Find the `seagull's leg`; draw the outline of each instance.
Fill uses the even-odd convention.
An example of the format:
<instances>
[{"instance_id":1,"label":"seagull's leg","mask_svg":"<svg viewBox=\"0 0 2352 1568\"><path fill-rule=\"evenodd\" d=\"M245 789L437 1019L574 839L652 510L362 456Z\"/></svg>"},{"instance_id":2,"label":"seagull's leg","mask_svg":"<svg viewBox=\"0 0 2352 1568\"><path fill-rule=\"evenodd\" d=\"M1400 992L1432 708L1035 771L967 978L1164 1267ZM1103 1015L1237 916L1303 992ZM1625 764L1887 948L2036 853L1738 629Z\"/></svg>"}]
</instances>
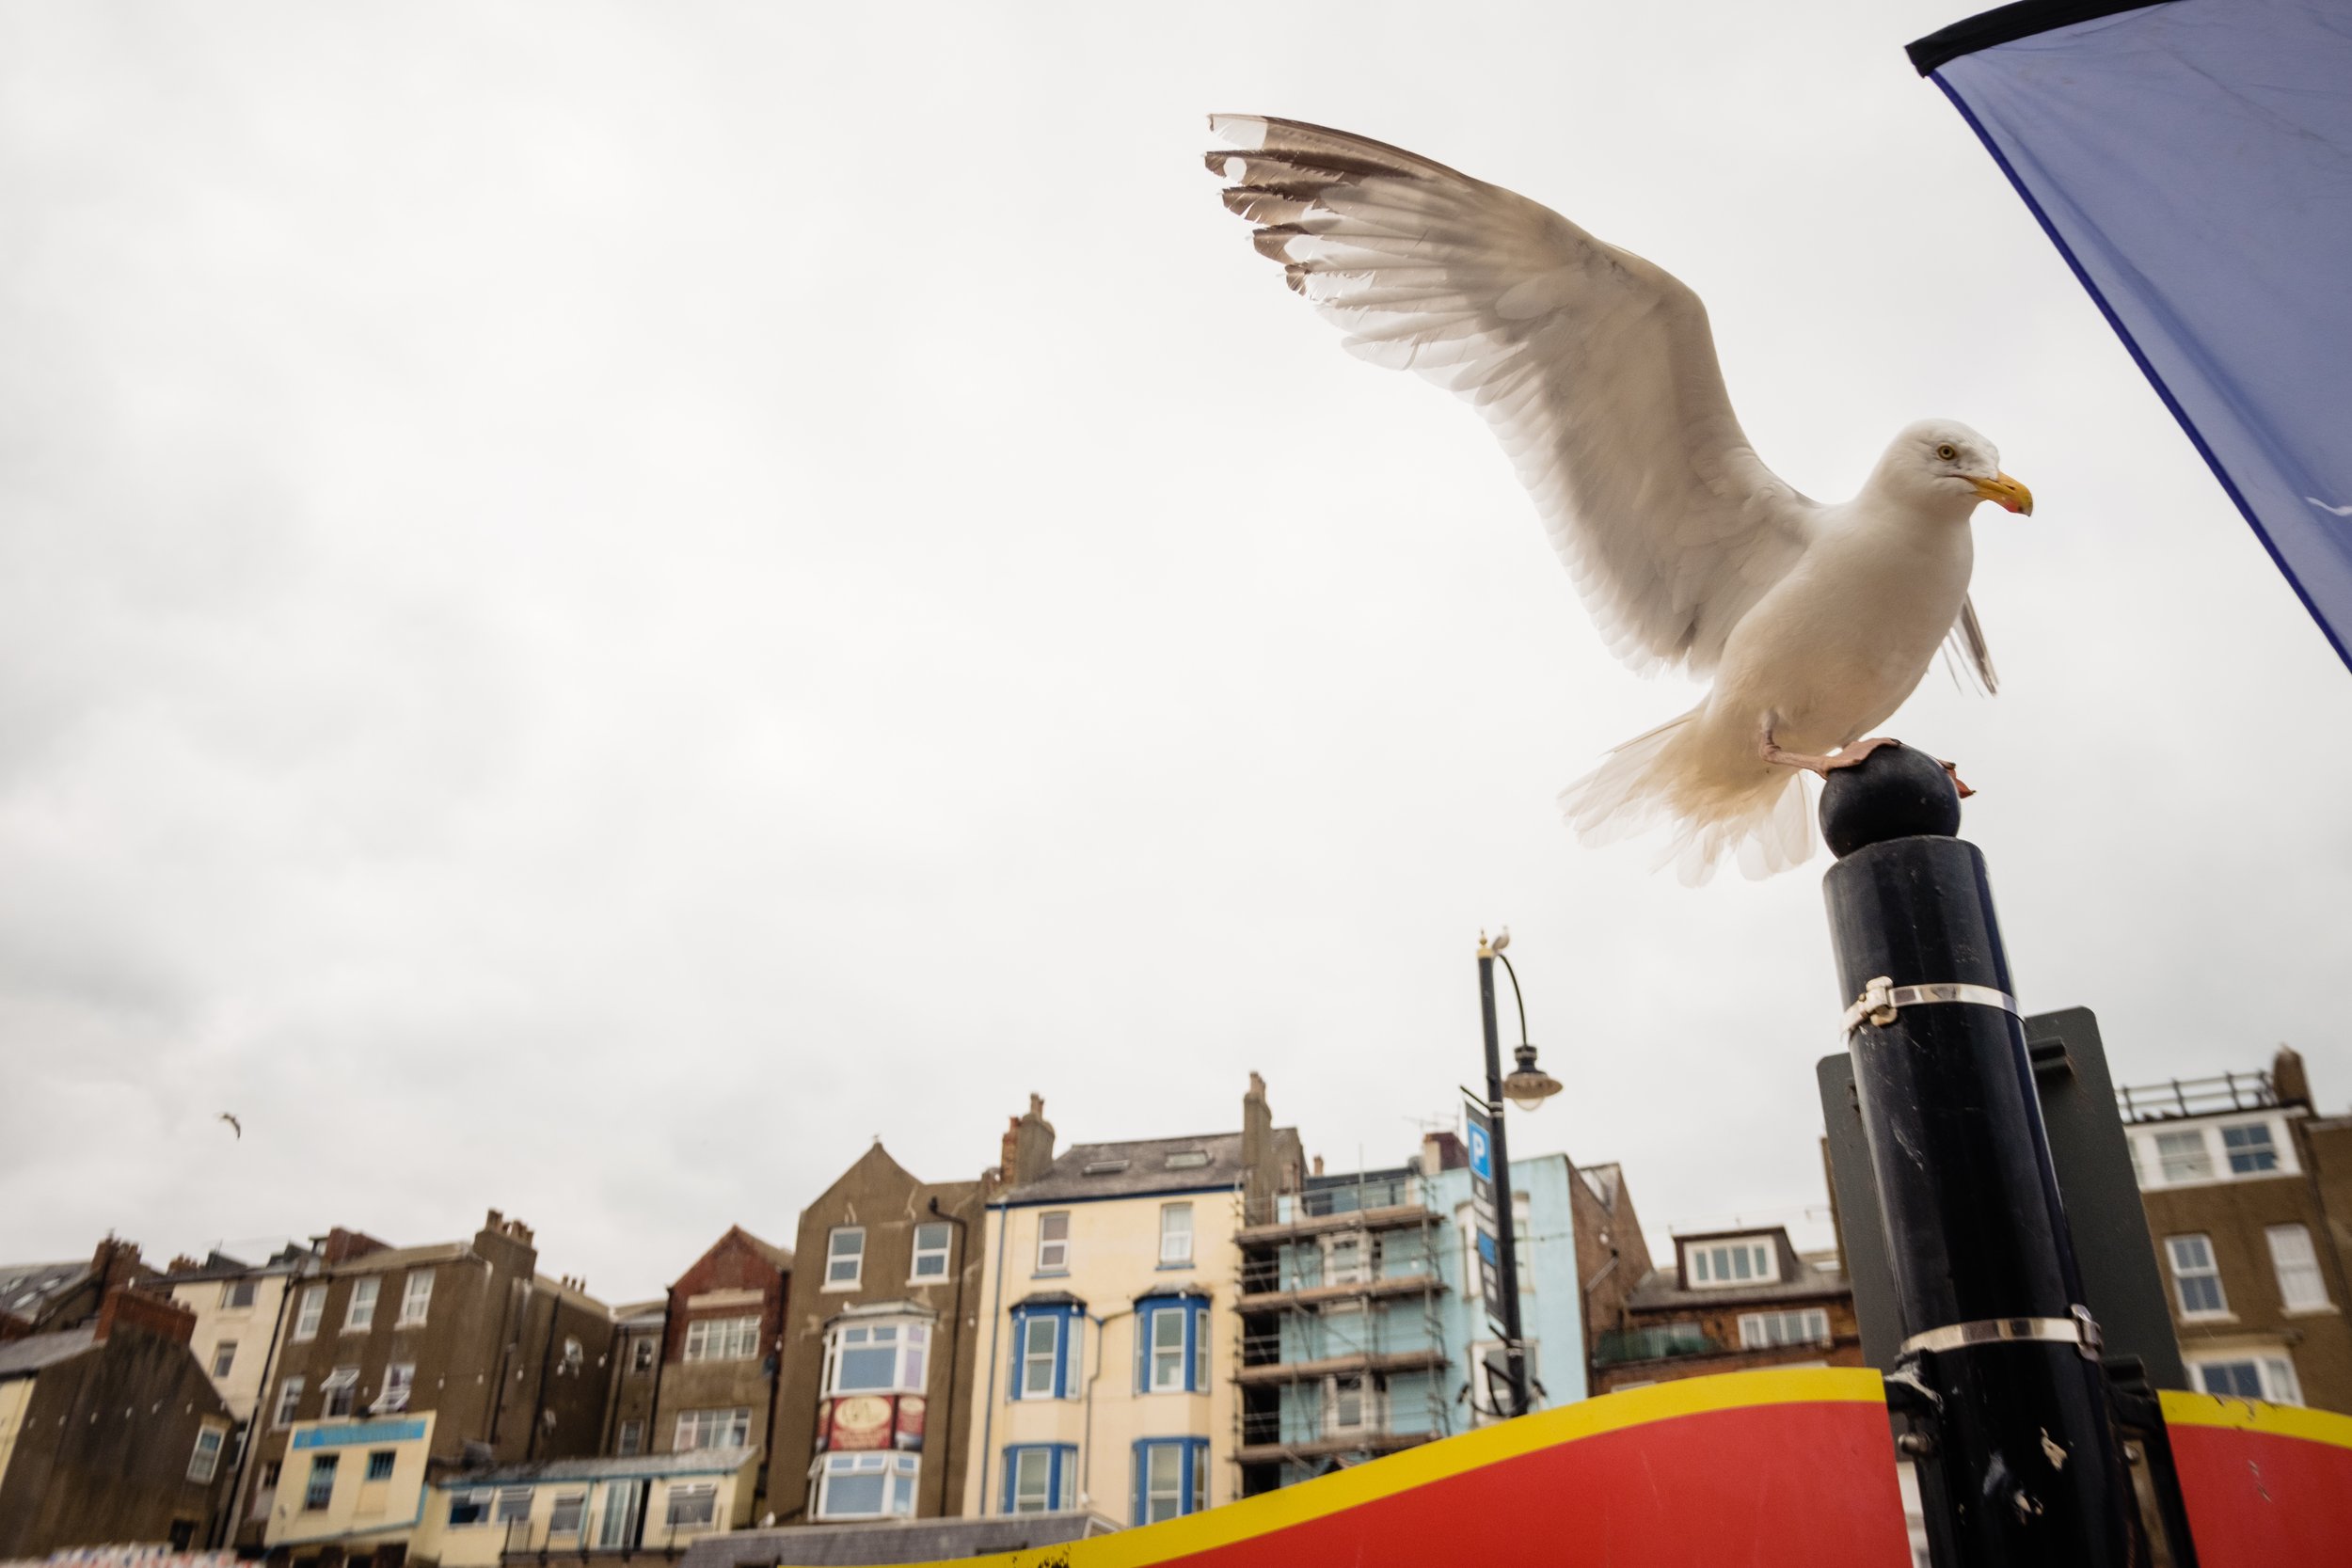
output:
<instances>
[{"instance_id":1,"label":"seagull's leg","mask_svg":"<svg viewBox=\"0 0 2352 1568\"><path fill-rule=\"evenodd\" d=\"M1815 772L1825 779L1830 768L1840 765L1839 758L1792 752L1779 746L1774 737L1772 723L1768 721L1760 730L1758 754L1767 764L1807 769Z\"/></svg>"},{"instance_id":2,"label":"seagull's leg","mask_svg":"<svg viewBox=\"0 0 2352 1568\"><path fill-rule=\"evenodd\" d=\"M1775 741L1772 725L1768 722L1760 734L1759 755L1768 763L1808 769L1826 779L1830 770L1857 765L1880 747L1899 746L1902 743L1892 737L1872 737L1850 743L1832 754L1822 755L1791 752L1780 747Z\"/></svg>"},{"instance_id":3,"label":"seagull's leg","mask_svg":"<svg viewBox=\"0 0 2352 1568\"><path fill-rule=\"evenodd\" d=\"M1957 771L1957 765L1951 761L1937 759L1948 774L1959 797L1965 800L1977 792L1962 780Z\"/></svg>"}]
</instances>

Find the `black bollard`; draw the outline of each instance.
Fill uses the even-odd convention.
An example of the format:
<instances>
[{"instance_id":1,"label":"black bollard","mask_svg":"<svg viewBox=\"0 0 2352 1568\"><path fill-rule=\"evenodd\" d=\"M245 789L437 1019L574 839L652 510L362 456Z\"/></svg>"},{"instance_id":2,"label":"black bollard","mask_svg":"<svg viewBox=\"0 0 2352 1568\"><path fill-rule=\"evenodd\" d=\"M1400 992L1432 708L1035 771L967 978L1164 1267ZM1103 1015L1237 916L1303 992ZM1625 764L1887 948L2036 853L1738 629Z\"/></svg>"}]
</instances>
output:
<instances>
[{"instance_id":1,"label":"black bollard","mask_svg":"<svg viewBox=\"0 0 2352 1568\"><path fill-rule=\"evenodd\" d=\"M1890 1388L1914 1414L1913 1448L1936 1568L2143 1568L2149 1559L2104 1386L2097 1331L2084 1301L1980 851L1957 838L1960 802L1946 769L1922 751L1893 745L1829 776L1820 806L1824 836L1838 858L1824 881L1863 1126L1875 1175L1905 1341Z\"/></svg>"}]
</instances>

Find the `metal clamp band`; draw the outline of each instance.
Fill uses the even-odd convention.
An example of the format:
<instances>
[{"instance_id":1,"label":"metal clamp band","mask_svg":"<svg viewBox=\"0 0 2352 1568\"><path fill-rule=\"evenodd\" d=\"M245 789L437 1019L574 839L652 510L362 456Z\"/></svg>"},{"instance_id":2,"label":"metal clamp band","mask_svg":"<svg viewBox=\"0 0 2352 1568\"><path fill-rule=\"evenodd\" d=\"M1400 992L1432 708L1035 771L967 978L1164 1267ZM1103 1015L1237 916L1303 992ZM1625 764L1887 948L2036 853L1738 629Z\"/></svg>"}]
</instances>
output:
<instances>
[{"instance_id":1,"label":"metal clamp band","mask_svg":"<svg viewBox=\"0 0 2352 1568\"><path fill-rule=\"evenodd\" d=\"M1900 1354L1947 1352L1978 1345L2010 1341L2041 1341L2071 1344L2079 1349L2086 1358L2097 1360L2103 1344L2103 1335L2087 1308L2075 1306L2068 1318L2009 1318L1975 1321L1931 1329L1902 1341Z\"/></svg>"},{"instance_id":2,"label":"metal clamp band","mask_svg":"<svg viewBox=\"0 0 2352 1568\"><path fill-rule=\"evenodd\" d=\"M2019 1006L2014 996L1994 988L1966 983L1939 983L1897 987L1885 975L1868 980L1862 994L1843 1014L1843 1033L1849 1036L1867 1022L1881 1026L1894 1023L1903 1006L1943 1003L1956 1003L1990 1006L2022 1018Z\"/></svg>"}]
</instances>

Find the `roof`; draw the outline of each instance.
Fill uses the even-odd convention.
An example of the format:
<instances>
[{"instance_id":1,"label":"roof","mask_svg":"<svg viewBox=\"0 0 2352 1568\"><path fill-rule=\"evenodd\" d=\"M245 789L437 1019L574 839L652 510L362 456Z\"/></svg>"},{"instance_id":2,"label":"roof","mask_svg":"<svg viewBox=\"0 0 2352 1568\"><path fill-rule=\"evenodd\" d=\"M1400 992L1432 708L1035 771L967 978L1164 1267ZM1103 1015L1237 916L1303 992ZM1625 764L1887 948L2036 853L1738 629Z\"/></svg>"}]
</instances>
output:
<instances>
[{"instance_id":1,"label":"roof","mask_svg":"<svg viewBox=\"0 0 2352 1568\"><path fill-rule=\"evenodd\" d=\"M47 1367L84 1354L96 1343L95 1324L0 1342L0 1379L31 1375Z\"/></svg>"},{"instance_id":2,"label":"roof","mask_svg":"<svg viewBox=\"0 0 2352 1568\"><path fill-rule=\"evenodd\" d=\"M1783 1254L1783 1263L1793 1261L1792 1277L1781 1281L1685 1290L1678 1287L1677 1272L1672 1267L1649 1270L1628 1295L1624 1304L1629 1310L1646 1311L1678 1307L1698 1309L1751 1304L1851 1295L1851 1286L1842 1275L1824 1272L1792 1254Z\"/></svg>"},{"instance_id":3,"label":"roof","mask_svg":"<svg viewBox=\"0 0 2352 1568\"><path fill-rule=\"evenodd\" d=\"M1039 1180L1009 1189L994 1199L994 1206L1005 1207L1238 1187L1248 1174L1242 1157L1242 1133L1227 1132L1191 1136L1071 1146ZM1203 1156L1197 1163L1188 1156Z\"/></svg>"},{"instance_id":4,"label":"roof","mask_svg":"<svg viewBox=\"0 0 2352 1568\"><path fill-rule=\"evenodd\" d=\"M779 1270L789 1271L793 1266L793 1255L790 1248L770 1243L739 1226L732 1227L733 1233L739 1236Z\"/></svg>"},{"instance_id":5,"label":"roof","mask_svg":"<svg viewBox=\"0 0 2352 1568\"><path fill-rule=\"evenodd\" d=\"M658 1298L653 1300L622 1304L612 1307L613 1315L623 1327L635 1329L659 1327L666 1321L667 1298Z\"/></svg>"},{"instance_id":6,"label":"roof","mask_svg":"<svg viewBox=\"0 0 2352 1568\"><path fill-rule=\"evenodd\" d=\"M704 1536L689 1545L678 1568L771 1568L775 1565L849 1565L932 1562L1056 1545L1118 1530L1115 1521L1086 1511L816 1525L741 1530Z\"/></svg>"},{"instance_id":7,"label":"roof","mask_svg":"<svg viewBox=\"0 0 2352 1568\"><path fill-rule=\"evenodd\" d=\"M422 1263L453 1260L472 1255L470 1242L455 1242L391 1248L362 1254L333 1265L330 1272L338 1276L360 1274L392 1272Z\"/></svg>"},{"instance_id":8,"label":"roof","mask_svg":"<svg viewBox=\"0 0 2352 1568\"><path fill-rule=\"evenodd\" d=\"M754 1447L736 1447L627 1456L550 1459L452 1472L436 1483L445 1489L532 1482L590 1481L623 1478L680 1476L734 1473L759 1451Z\"/></svg>"},{"instance_id":9,"label":"roof","mask_svg":"<svg viewBox=\"0 0 2352 1568\"><path fill-rule=\"evenodd\" d=\"M89 1260L85 1259L63 1262L0 1264L0 1310L29 1317L47 1299L82 1282L89 1274Z\"/></svg>"},{"instance_id":10,"label":"roof","mask_svg":"<svg viewBox=\"0 0 2352 1568\"><path fill-rule=\"evenodd\" d=\"M316 1251L293 1243L279 1250L263 1263L249 1263L217 1250L211 1251L202 1264L193 1269L167 1272L159 1281L167 1286L262 1275L310 1273L321 1264Z\"/></svg>"}]
</instances>

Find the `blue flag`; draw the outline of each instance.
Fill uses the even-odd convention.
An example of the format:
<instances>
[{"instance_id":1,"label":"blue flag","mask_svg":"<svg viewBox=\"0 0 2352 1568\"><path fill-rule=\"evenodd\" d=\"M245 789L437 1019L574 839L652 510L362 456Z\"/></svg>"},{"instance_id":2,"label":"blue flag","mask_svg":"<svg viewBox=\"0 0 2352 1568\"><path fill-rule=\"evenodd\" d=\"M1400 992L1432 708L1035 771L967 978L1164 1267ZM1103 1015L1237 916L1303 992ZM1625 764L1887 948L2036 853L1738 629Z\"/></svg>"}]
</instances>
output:
<instances>
[{"instance_id":1,"label":"blue flag","mask_svg":"<svg viewBox=\"0 0 2352 1568\"><path fill-rule=\"evenodd\" d=\"M2352 0L2179 0L2125 8L2082 0L2029 0L1965 21L1910 46L1913 62L1945 90L2002 167L2348 665L2352 663Z\"/></svg>"}]
</instances>

